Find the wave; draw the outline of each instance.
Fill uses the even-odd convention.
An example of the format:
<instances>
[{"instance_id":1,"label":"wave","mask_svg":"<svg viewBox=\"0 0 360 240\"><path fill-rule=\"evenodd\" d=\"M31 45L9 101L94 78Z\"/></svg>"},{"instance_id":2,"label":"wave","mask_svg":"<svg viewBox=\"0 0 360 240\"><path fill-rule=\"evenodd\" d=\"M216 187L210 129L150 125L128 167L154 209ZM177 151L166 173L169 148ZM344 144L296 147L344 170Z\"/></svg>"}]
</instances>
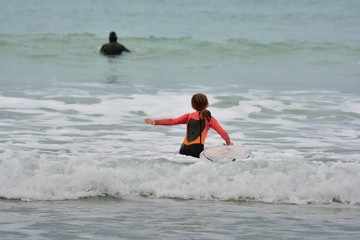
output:
<instances>
[{"instance_id":1,"label":"wave","mask_svg":"<svg viewBox=\"0 0 360 240\"><path fill-rule=\"evenodd\" d=\"M215 42L199 40L188 37L176 38L152 37L145 38L125 38L124 41L144 49L142 52L149 54L149 57L153 57L157 56L164 57L181 57L185 55L192 58L197 57L201 57L209 59L219 58L222 59L244 59L264 57L273 58L273 57L294 56L303 56L324 54L327 55L332 54L356 56L360 53L360 45L356 44L350 44L330 42L322 42L302 41L290 40L279 42L261 42L248 39L230 39L220 42Z\"/></svg>"},{"instance_id":2,"label":"wave","mask_svg":"<svg viewBox=\"0 0 360 240\"><path fill-rule=\"evenodd\" d=\"M152 130L143 125L143 118L150 116L164 118L188 111L189 91L181 92L160 90L153 94L120 94L117 89L113 92L104 92L103 84L98 84L101 88L89 91L79 85L72 89L68 87L23 92L17 97L13 95L1 97L0 122L0 197L5 199L36 200L59 200L76 199L109 195L120 198L143 197L217 200L226 201L257 201L261 202L301 204L337 202L356 205L360 205L360 161L358 151L359 99L357 95L345 95L335 92L274 92L254 90L230 95L228 90L221 93L217 88L208 94L212 112L230 133L233 140L247 145L254 153L254 159L221 164L198 161L174 154L168 149L178 149L178 144L183 135L183 128L160 128ZM217 138L209 138L207 144L217 144Z\"/></svg>"},{"instance_id":3,"label":"wave","mask_svg":"<svg viewBox=\"0 0 360 240\"><path fill-rule=\"evenodd\" d=\"M149 36L150 37L127 37L123 38L119 37L119 41L139 54L146 54L152 58L157 56L166 57L172 56L172 57L188 55L193 56L219 56L245 58L259 56L289 55L302 53L307 54L310 52L313 54L320 53L338 53L357 55L360 53L360 46L357 44L352 44L325 42L318 42L290 40L279 42L260 42L248 39L230 39L220 42L215 42L199 40L188 37L173 38ZM27 35L20 35L0 34L0 52L16 53L16 52L44 54L50 50L60 55L65 53L70 54L73 50L73 54L92 52L97 52L101 45L107 42L107 37L100 37L94 34L88 33L70 34L63 35L49 34Z\"/></svg>"},{"instance_id":4,"label":"wave","mask_svg":"<svg viewBox=\"0 0 360 240\"><path fill-rule=\"evenodd\" d=\"M250 160L219 164L189 160L177 156L172 158L168 155L164 157L143 157L130 159L129 156L104 158L96 154L87 153L80 156L65 154L60 154L54 159L48 159L43 156L36 158L32 157L33 152L23 156L16 156L15 152L5 151L5 156L0 163L1 167L1 178L0 197L6 199L17 199L25 201L40 200L65 200L109 196L120 198L143 197L235 201L253 201L269 203L311 204L316 203L324 204L333 202L356 205L360 205L360 191L358 187L360 182L360 162L347 163L341 162L335 162L277 161L263 159L256 157Z\"/></svg>"},{"instance_id":5,"label":"wave","mask_svg":"<svg viewBox=\"0 0 360 240\"><path fill-rule=\"evenodd\" d=\"M49 58L55 58L61 56L76 56L80 55L88 57L95 52L97 53L100 47L95 43L101 40L92 34L85 33L83 34L70 34L66 35L46 34L24 35L18 35L0 34L0 53L6 56L13 57L36 59L40 59L45 58L45 60Z\"/></svg>"},{"instance_id":6,"label":"wave","mask_svg":"<svg viewBox=\"0 0 360 240\"><path fill-rule=\"evenodd\" d=\"M320 42L304 41L290 40L279 42L269 42L265 43L253 41L245 39L230 39L226 42L231 46L240 48L245 46L246 47L253 50L256 50L256 53L262 52L272 54L288 54L296 52L308 51L313 53L322 52L336 51L345 52L359 52L360 50L359 45L353 45L336 43L328 42Z\"/></svg>"}]
</instances>

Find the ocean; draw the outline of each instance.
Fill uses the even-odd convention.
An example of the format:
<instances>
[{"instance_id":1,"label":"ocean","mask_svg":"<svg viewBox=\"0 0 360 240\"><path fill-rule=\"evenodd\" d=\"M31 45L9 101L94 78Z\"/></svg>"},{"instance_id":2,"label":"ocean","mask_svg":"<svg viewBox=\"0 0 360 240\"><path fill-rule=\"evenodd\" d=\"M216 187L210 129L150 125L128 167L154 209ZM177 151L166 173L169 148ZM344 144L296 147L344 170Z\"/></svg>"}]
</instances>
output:
<instances>
[{"instance_id":1,"label":"ocean","mask_svg":"<svg viewBox=\"0 0 360 240\"><path fill-rule=\"evenodd\" d=\"M288 0L228 0L224 1L206 0L127 0L63 0L0 0L0 239L290 239L360 239L360 0ZM229 134L233 143L252 151L253 158L231 162L208 162L177 154L185 133L185 125L165 126L144 125L144 118L150 117L156 119L177 117L192 110L190 100L196 92L206 93L210 103L209 110ZM110 31L116 31L119 42L132 51L117 57L107 57L98 53L103 43L107 43ZM222 138L211 129L206 141L206 147L224 144Z\"/></svg>"}]
</instances>

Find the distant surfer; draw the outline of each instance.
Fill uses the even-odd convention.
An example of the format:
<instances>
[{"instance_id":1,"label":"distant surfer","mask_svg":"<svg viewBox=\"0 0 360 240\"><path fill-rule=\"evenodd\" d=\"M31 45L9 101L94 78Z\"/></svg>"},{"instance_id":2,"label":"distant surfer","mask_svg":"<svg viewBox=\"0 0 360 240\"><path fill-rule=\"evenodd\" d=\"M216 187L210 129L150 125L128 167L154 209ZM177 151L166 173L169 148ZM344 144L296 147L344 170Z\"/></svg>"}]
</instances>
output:
<instances>
[{"instance_id":1,"label":"distant surfer","mask_svg":"<svg viewBox=\"0 0 360 240\"><path fill-rule=\"evenodd\" d=\"M187 126L186 134L180 149L179 153L183 155L193 156L199 158L200 153L204 150L205 139L206 139L209 129L212 128L222 137L227 145L233 145L228 134L221 126L218 122L211 114L207 109L209 105L208 100L206 94L198 93L192 96L191 102L192 108L197 111L192 113L188 113L176 118L163 119L159 120L154 120L150 118L147 118L144 120L146 124L159 125L168 125L166 126L181 124L186 124Z\"/></svg>"},{"instance_id":2,"label":"distant surfer","mask_svg":"<svg viewBox=\"0 0 360 240\"><path fill-rule=\"evenodd\" d=\"M121 44L117 42L117 36L115 32L110 32L109 37L109 43L103 45L101 48L100 52L105 55L121 55L123 51L127 52L131 52L126 47Z\"/></svg>"}]
</instances>

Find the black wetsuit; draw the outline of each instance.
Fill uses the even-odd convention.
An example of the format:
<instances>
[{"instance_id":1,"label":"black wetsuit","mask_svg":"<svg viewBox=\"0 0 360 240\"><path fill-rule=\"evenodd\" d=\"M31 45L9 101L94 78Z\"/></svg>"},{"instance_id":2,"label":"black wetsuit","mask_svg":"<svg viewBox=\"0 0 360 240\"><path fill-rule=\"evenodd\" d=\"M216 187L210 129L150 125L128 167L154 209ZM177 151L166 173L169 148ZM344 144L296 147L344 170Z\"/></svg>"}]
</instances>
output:
<instances>
[{"instance_id":1,"label":"black wetsuit","mask_svg":"<svg viewBox=\"0 0 360 240\"><path fill-rule=\"evenodd\" d=\"M120 44L116 42L109 42L111 43L104 44L101 49L100 52L105 55L118 55L122 54L123 51L128 52L130 52L127 48Z\"/></svg>"}]
</instances>

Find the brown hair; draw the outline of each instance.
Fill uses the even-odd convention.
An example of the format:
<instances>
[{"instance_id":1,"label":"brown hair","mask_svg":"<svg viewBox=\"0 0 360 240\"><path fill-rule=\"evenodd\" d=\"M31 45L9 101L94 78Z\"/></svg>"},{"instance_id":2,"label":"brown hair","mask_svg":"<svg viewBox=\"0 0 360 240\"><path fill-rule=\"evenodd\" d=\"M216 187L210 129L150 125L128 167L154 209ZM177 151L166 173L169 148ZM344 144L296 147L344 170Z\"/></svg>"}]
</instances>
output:
<instances>
[{"instance_id":1,"label":"brown hair","mask_svg":"<svg viewBox=\"0 0 360 240\"><path fill-rule=\"evenodd\" d=\"M202 93L196 93L198 94L194 94L191 100L192 108L201 113L199 115L200 119L205 119L208 121L212 120L211 119L211 112L206 109L209 103L206 95Z\"/></svg>"}]
</instances>

